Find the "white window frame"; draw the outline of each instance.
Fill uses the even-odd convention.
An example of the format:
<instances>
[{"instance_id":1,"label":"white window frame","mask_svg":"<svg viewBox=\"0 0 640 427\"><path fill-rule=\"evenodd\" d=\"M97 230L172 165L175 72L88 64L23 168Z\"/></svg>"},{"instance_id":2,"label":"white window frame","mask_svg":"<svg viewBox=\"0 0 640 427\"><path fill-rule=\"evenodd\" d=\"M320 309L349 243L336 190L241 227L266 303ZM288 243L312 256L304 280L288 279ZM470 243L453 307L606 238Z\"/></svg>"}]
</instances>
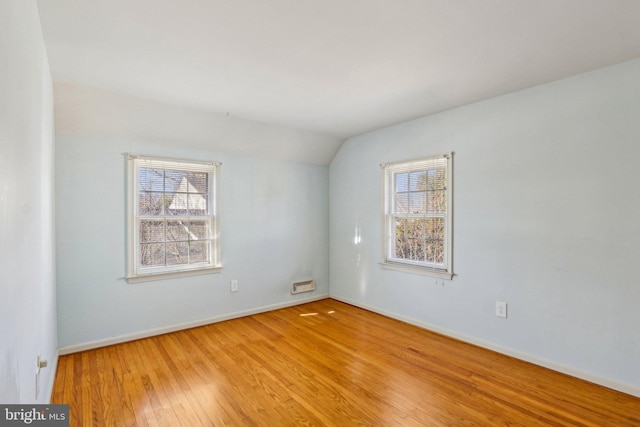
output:
<instances>
[{"instance_id":1,"label":"white window frame","mask_svg":"<svg viewBox=\"0 0 640 427\"><path fill-rule=\"evenodd\" d=\"M127 264L127 283L134 283L196 275L216 273L222 269L220 250L218 207L219 181L219 172L221 163L170 158L135 154L129 153L128 160L127 191L128 195L127 212L127 239L128 243ZM207 261L201 263L146 267L141 266L139 261L140 253L140 222L145 219L166 218L165 216L148 216L140 215L138 211L139 183L139 171L140 167L181 171L200 172L207 172L209 177L208 192L208 215L192 217L208 221L211 235L208 250L209 257ZM176 220L184 216L177 216ZM189 218L186 214L183 218Z\"/></svg>"},{"instance_id":2,"label":"white window frame","mask_svg":"<svg viewBox=\"0 0 640 427\"><path fill-rule=\"evenodd\" d=\"M383 227L383 249L381 265L384 268L427 275L438 278L451 279L453 275L453 193L453 152L439 155L397 162L381 164L382 175ZM446 212L442 214L402 214L395 211L394 202L394 173L424 170L429 164L438 161L444 161L446 165ZM443 263L431 263L424 261L418 261L395 257L395 223L397 218L423 218L432 216L443 217L445 222L444 231L444 258Z\"/></svg>"}]
</instances>

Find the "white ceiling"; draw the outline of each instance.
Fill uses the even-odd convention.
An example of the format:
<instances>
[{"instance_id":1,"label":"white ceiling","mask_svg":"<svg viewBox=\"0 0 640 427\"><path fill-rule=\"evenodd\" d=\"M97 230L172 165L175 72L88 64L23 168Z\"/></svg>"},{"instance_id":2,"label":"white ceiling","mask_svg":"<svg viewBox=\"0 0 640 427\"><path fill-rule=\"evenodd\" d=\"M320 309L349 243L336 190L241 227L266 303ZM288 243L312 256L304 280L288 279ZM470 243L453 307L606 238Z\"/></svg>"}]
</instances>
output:
<instances>
[{"instance_id":1,"label":"white ceiling","mask_svg":"<svg viewBox=\"0 0 640 427\"><path fill-rule=\"evenodd\" d=\"M640 1L636 0L38 0L41 20L53 77L56 82L90 86L175 105L221 113L240 118L342 138L635 58L640 56Z\"/></svg>"}]
</instances>

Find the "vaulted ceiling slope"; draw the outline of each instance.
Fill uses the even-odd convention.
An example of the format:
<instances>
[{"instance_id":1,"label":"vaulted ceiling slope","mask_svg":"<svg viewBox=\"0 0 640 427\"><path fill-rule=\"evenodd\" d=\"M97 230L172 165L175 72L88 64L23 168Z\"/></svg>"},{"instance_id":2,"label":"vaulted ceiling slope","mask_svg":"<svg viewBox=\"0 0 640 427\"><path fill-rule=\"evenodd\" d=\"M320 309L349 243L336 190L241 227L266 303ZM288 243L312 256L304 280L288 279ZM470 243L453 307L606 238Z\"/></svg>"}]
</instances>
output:
<instances>
[{"instance_id":1,"label":"vaulted ceiling slope","mask_svg":"<svg viewBox=\"0 0 640 427\"><path fill-rule=\"evenodd\" d=\"M41 20L53 78L58 83L88 86L160 102L321 134L341 139L378 128L640 57L640 0L185 0L38 0Z\"/></svg>"}]
</instances>

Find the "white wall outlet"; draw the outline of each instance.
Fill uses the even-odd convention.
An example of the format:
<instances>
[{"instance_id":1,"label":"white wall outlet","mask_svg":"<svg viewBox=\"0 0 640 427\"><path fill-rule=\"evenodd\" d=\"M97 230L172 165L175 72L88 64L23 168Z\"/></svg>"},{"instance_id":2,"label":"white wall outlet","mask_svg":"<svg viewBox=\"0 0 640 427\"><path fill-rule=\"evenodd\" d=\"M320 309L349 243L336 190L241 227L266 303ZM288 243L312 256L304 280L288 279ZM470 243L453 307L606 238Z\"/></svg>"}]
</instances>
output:
<instances>
[{"instance_id":1,"label":"white wall outlet","mask_svg":"<svg viewBox=\"0 0 640 427\"><path fill-rule=\"evenodd\" d=\"M231 280L230 288L231 292L238 292L238 280L236 279L232 279L234 280Z\"/></svg>"},{"instance_id":2,"label":"white wall outlet","mask_svg":"<svg viewBox=\"0 0 640 427\"><path fill-rule=\"evenodd\" d=\"M507 318L507 303L505 302L500 301L496 301L495 310L495 316L503 318Z\"/></svg>"},{"instance_id":3,"label":"white wall outlet","mask_svg":"<svg viewBox=\"0 0 640 427\"><path fill-rule=\"evenodd\" d=\"M46 368L48 365L48 361L43 359L42 359L40 355L38 355L37 360L37 365L38 369L42 368Z\"/></svg>"}]
</instances>

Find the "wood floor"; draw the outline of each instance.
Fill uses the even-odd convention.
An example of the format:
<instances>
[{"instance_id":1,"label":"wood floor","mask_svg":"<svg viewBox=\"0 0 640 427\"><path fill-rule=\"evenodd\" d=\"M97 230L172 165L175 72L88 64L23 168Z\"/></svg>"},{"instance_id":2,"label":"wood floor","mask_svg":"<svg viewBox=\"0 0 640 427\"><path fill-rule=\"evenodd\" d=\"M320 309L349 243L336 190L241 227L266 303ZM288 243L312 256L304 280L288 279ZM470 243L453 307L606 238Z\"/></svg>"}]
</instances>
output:
<instances>
[{"instance_id":1,"label":"wood floor","mask_svg":"<svg viewBox=\"0 0 640 427\"><path fill-rule=\"evenodd\" d=\"M198 328L60 357L52 403L69 403L72 426L104 425L109 426L158 425L173 426L299 426L495 426L506 425L541 426L640 426L640 399L598 386L445 337L332 300L321 301Z\"/></svg>"}]
</instances>

